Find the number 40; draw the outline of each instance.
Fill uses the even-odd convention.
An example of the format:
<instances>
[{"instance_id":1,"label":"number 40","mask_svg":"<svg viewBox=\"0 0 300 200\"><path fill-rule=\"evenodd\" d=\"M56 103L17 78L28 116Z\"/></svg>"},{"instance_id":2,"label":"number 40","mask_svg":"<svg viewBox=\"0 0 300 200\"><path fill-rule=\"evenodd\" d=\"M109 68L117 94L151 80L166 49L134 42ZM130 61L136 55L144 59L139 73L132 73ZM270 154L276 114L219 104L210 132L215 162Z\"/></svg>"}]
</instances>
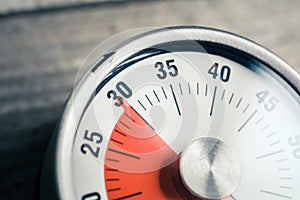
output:
<instances>
[{"instance_id":1,"label":"number 40","mask_svg":"<svg viewBox=\"0 0 300 200\"><path fill-rule=\"evenodd\" d=\"M209 75L210 73L215 80L219 75L220 72L220 81L221 80L223 82L228 82L230 79L231 71L230 67L229 67L225 65L220 68L220 71L219 70L219 64L215 62L213 66L209 68L208 73Z\"/></svg>"}]
</instances>

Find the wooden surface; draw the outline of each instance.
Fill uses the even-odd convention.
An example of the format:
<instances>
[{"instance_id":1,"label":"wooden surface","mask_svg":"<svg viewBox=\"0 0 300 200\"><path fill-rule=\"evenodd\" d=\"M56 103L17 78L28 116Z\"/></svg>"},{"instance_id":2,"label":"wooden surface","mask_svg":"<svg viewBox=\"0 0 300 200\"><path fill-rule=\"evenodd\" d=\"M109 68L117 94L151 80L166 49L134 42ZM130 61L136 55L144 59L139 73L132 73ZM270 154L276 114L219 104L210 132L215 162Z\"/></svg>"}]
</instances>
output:
<instances>
[{"instance_id":1,"label":"wooden surface","mask_svg":"<svg viewBox=\"0 0 300 200\"><path fill-rule=\"evenodd\" d=\"M3 16L15 14L26 13L41 12L59 10L65 9L76 8L82 9L84 7L92 7L105 4L110 5L115 3L118 4L125 2L126 3L130 1L155 1L153 0L24 0L1 0L0 3L0 16Z\"/></svg>"},{"instance_id":2,"label":"wooden surface","mask_svg":"<svg viewBox=\"0 0 300 200\"><path fill-rule=\"evenodd\" d=\"M38 180L42 157L47 145L49 138L62 111L63 105L72 88L74 77L78 68L88 54L98 43L115 34L130 29L144 27L154 27L189 24L216 27L243 35L267 47L283 58L300 72L300 21L300 0L281 0L265 1L257 0L245 1L223 0L199 1L151 1L101 5L90 7L69 9L7 16L0 18L0 142L0 199L36 199Z\"/></svg>"},{"instance_id":3,"label":"wooden surface","mask_svg":"<svg viewBox=\"0 0 300 200\"><path fill-rule=\"evenodd\" d=\"M29 10L37 10L46 8L63 7L75 5L79 5L77 4L83 5L91 3L96 3L100 2L100 3L104 2L113 1L127 1L125 0L49 0L45 1L37 0L25 0L27 1L21 0L4 0L0 1L0 14L8 14L14 12L23 12Z\"/></svg>"}]
</instances>

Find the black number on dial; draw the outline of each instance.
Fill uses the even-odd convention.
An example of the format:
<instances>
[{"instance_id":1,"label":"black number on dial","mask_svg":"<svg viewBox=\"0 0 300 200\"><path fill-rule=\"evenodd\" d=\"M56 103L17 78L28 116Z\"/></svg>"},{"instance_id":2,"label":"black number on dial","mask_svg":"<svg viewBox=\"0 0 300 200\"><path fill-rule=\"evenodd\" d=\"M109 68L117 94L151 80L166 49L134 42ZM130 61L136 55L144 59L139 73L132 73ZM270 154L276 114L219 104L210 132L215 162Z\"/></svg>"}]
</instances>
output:
<instances>
[{"instance_id":1,"label":"black number on dial","mask_svg":"<svg viewBox=\"0 0 300 200\"><path fill-rule=\"evenodd\" d=\"M118 95L117 96L117 92L121 94L122 96L126 98L130 98L132 95L133 94L132 91L129 86L125 83L121 81L116 84L116 91L114 90L110 90L107 94L108 99L112 98L114 101L118 101L114 103L115 106L120 107L123 103L122 97Z\"/></svg>"},{"instance_id":2,"label":"black number on dial","mask_svg":"<svg viewBox=\"0 0 300 200\"><path fill-rule=\"evenodd\" d=\"M297 159L300 159L300 135L295 135L297 136L293 136L288 139L288 142L290 146L294 148L293 152L293 156Z\"/></svg>"},{"instance_id":3,"label":"black number on dial","mask_svg":"<svg viewBox=\"0 0 300 200\"><path fill-rule=\"evenodd\" d=\"M165 65L161 62L156 62L154 65L155 68L157 68L159 73L157 74L156 74L159 79L163 79L167 78L168 74L172 77L176 77L178 74L178 69L176 65L174 64L175 60L173 59L169 59L171 60L167 60L165 61L167 68L168 69L165 69Z\"/></svg>"},{"instance_id":4,"label":"black number on dial","mask_svg":"<svg viewBox=\"0 0 300 200\"><path fill-rule=\"evenodd\" d=\"M220 74L220 80L223 82L228 82L230 79L231 71L230 67L229 67L225 65L221 67ZM220 64L216 63L215 62L213 66L209 68L208 73L209 75L210 73L215 80L219 75L218 73L219 69L219 65Z\"/></svg>"},{"instance_id":5,"label":"black number on dial","mask_svg":"<svg viewBox=\"0 0 300 200\"><path fill-rule=\"evenodd\" d=\"M86 140L90 142L90 143L94 143L99 144L102 142L103 138L103 137L100 133L96 132L92 132L90 135L88 134L89 132L87 129L84 134L84 140ZM92 149L94 148L90 145L91 144L85 143L81 145L81 152L84 154L86 154L88 150L94 157L98 158L100 150L100 147L96 147L96 149Z\"/></svg>"},{"instance_id":6,"label":"black number on dial","mask_svg":"<svg viewBox=\"0 0 300 200\"><path fill-rule=\"evenodd\" d=\"M101 200L100 194L96 192L92 192L94 193L85 194L87 195L82 196L82 200Z\"/></svg>"},{"instance_id":7,"label":"black number on dial","mask_svg":"<svg viewBox=\"0 0 300 200\"><path fill-rule=\"evenodd\" d=\"M274 110L279 102L275 97L270 94L269 90L266 90L256 93L256 96L258 100L258 103L263 103L264 105L265 110L266 110L270 112Z\"/></svg>"}]
</instances>

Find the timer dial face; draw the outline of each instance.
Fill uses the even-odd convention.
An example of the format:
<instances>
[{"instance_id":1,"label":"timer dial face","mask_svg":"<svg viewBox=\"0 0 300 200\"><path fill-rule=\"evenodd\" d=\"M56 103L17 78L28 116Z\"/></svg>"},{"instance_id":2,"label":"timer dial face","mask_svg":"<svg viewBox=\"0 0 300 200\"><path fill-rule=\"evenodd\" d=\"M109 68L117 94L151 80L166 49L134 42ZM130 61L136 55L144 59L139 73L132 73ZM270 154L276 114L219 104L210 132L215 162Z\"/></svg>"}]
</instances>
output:
<instances>
[{"instance_id":1,"label":"timer dial face","mask_svg":"<svg viewBox=\"0 0 300 200\"><path fill-rule=\"evenodd\" d=\"M163 51L159 48L135 56L121 64L97 86L96 92L82 115L76 132L72 150L72 185L77 199L191 199L237 199L241 200L260 199L300 199L300 108L299 97L285 81L263 64L250 56L229 47L213 46L201 45L206 51L189 48L185 45L176 45L175 51ZM171 50L173 44L167 44Z\"/></svg>"}]
</instances>

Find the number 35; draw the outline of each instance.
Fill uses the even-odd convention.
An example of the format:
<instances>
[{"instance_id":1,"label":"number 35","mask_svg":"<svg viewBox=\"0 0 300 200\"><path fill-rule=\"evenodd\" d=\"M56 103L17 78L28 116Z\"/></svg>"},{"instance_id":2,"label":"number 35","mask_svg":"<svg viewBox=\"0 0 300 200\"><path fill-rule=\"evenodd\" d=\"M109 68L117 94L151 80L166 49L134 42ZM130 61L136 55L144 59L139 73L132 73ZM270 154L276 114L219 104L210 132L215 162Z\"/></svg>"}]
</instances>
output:
<instances>
[{"instance_id":1,"label":"number 35","mask_svg":"<svg viewBox=\"0 0 300 200\"><path fill-rule=\"evenodd\" d=\"M165 61L167 69L165 67L164 63L160 62L156 62L154 65L155 68L157 68L159 73L155 75L160 79L164 79L167 78L168 74L169 75L172 77L176 77L178 74L178 69L174 63L175 61L174 59L170 59Z\"/></svg>"}]
</instances>

